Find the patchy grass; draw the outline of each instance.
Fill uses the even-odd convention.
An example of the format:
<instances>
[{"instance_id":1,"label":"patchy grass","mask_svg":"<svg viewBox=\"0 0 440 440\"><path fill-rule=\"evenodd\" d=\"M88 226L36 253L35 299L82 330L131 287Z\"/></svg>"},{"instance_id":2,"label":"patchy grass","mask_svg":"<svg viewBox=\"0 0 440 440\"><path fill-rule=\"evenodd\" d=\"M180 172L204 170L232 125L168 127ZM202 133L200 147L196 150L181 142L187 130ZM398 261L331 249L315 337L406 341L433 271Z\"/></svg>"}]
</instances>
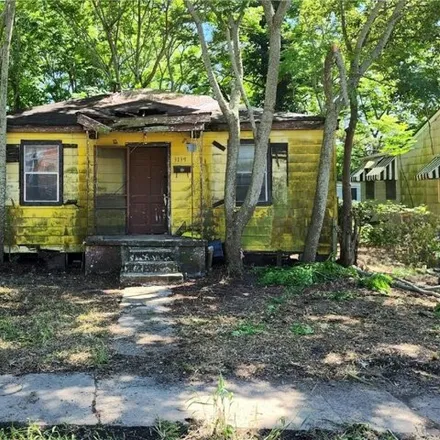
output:
<instances>
[{"instance_id":1,"label":"patchy grass","mask_svg":"<svg viewBox=\"0 0 440 440\"><path fill-rule=\"evenodd\" d=\"M293 334L300 336L311 335L315 333L314 329L309 325L307 324L297 323L295 323L291 325L290 329Z\"/></svg>"},{"instance_id":2,"label":"patchy grass","mask_svg":"<svg viewBox=\"0 0 440 440\"><path fill-rule=\"evenodd\" d=\"M271 381L312 379L317 380L358 380L388 388L397 394L419 390L423 386L437 388L440 381L440 368L439 353L440 339L438 311L435 301L427 297L420 297L394 288L386 295L359 286L357 279L346 277L292 291L280 286L263 286L250 276L244 281L226 282L219 273L214 273L210 278L174 288L175 299L170 314L177 324L176 330L179 341L178 349L172 357L159 359L163 374L178 378L202 379L208 377L214 378L221 372L225 377L260 378ZM148 364L139 366L140 370L153 368Z\"/></svg>"},{"instance_id":3,"label":"patchy grass","mask_svg":"<svg viewBox=\"0 0 440 440\"><path fill-rule=\"evenodd\" d=\"M348 301L356 298L356 293L352 291L348 290L335 290L337 291L327 293L327 297L335 301Z\"/></svg>"},{"instance_id":4,"label":"patchy grass","mask_svg":"<svg viewBox=\"0 0 440 440\"><path fill-rule=\"evenodd\" d=\"M118 315L118 291L110 290L115 281L103 278L98 279L86 278L79 273L57 274L40 273L34 267L20 274L13 273L2 274L0 285L0 373L11 373L85 369L107 365L110 357L108 345L109 325Z\"/></svg>"},{"instance_id":5,"label":"patchy grass","mask_svg":"<svg viewBox=\"0 0 440 440\"><path fill-rule=\"evenodd\" d=\"M404 440L392 432L379 433L364 425L351 425L331 432L322 430L304 431L293 431L283 428L258 431L234 430L231 437L231 432L215 435L206 436L206 430L195 424L186 425L164 420L158 420L155 426L142 428L130 427L84 427L61 425L62 426L43 427L33 424L26 426L5 426L0 429L0 440L117 440L121 439L128 440L229 440L356 440ZM411 437L405 436L406 440L416 440L422 437Z\"/></svg>"},{"instance_id":6,"label":"patchy grass","mask_svg":"<svg viewBox=\"0 0 440 440\"><path fill-rule=\"evenodd\" d=\"M262 333L265 329L265 325L263 324L255 324L248 322L242 322L236 329L231 332L232 336L249 336L256 335Z\"/></svg>"}]
</instances>

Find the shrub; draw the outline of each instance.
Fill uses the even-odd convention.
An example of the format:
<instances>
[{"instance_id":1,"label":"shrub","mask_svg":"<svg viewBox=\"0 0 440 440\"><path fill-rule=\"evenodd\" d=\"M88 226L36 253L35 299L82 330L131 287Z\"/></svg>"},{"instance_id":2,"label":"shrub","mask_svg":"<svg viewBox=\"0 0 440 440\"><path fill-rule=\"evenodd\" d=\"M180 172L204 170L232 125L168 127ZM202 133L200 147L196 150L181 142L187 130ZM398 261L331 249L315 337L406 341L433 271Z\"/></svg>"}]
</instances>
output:
<instances>
[{"instance_id":1,"label":"shrub","mask_svg":"<svg viewBox=\"0 0 440 440\"><path fill-rule=\"evenodd\" d=\"M295 287L304 288L312 285L345 278L358 277L355 269L343 267L332 261L308 264L302 264L287 268L273 268L265 269L259 272L259 280L264 285L281 285L291 287Z\"/></svg>"},{"instance_id":2,"label":"shrub","mask_svg":"<svg viewBox=\"0 0 440 440\"><path fill-rule=\"evenodd\" d=\"M392 277L388 275L384 274L377 273L367 277L365 277L360 280L360 284L365 287L371 290L379 292L384 294L388 294L391 289Z\"/></svg>"},{"instance_id":3,"label":"shrub","mask_svg":"<svg viewBox=\"0 0 440 440\"><path fill-rule=\"evenodd\" d=\"M371 202L359 203L355 208L356 215L361 224L361 232L360 237L361 243L367 246L385 249L391 257L405 264L417 266L425 265L432 266L436 264L440 250L440 242L439 238L440 222L438 218L428 211L425 206L410 208L403 205L394 203L376 204Z\"/></svg>"}]
</instances>

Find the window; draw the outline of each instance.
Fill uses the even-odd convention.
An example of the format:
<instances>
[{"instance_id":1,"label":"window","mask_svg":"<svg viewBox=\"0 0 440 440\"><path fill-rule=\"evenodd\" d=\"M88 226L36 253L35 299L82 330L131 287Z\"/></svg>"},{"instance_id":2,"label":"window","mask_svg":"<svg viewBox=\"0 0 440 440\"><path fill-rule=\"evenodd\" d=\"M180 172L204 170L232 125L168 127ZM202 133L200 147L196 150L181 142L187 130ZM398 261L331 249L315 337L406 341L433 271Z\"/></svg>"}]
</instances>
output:
<instances>
[{"instance_id":1,"label":"window","mask_svg":"<svg viewBox=\"0 0 440 440\"><path fill-rule=\"evenodd\" d=\"M369 200L375 199L375 181L369 181L369 180L365 182L366 184L366 199Z\"/></svg>"},{"instance_id":2,"label":"window","mask_svg":"<svg viewBox=\"0 0 440 440\"><path fill-rule=\"evenodd\" d=\"M386 199L389 200L396 200L397 196L397 181L395 180L386 180Z\"/></svg>"},{"instance_id":3,"label":"window","mask_svg":"<svg viewBox=\"0 0 440 440\"><path fill-rule=\"evenodd\" d=\"M357 201L358 199L358 192L357 188L351 187L351 194L352 200Z\"/></svg>"},{"instance_id":4,"label":"window","mask_svg":"<svg viewBox=\"0 0 440 440\"><path fill-rule=\"evenodd\" d=\"M243 140L240 146L237 170L236 199L238 204L243 203L247 193L251 180L253 160L255 147L253 143L249 143ZM268 165L266 169L258 204L262 205L266 205L270 203L271 196L270 191L270 182L268 168L270 169L270 156L268 153Z\"/></svg>"},{"instance_id":5,"label":"window","mask_svg":"<svg viewBox=\"0 0 440 440\"><path fill-rule=\"evenodd\" d=\"M57 205L62 203L62 175L63 171L62 162L62 144L57 141L24 141L21 145L21 168L20 189L21 203L31 205Z\"/></svg>"}]
</instances>

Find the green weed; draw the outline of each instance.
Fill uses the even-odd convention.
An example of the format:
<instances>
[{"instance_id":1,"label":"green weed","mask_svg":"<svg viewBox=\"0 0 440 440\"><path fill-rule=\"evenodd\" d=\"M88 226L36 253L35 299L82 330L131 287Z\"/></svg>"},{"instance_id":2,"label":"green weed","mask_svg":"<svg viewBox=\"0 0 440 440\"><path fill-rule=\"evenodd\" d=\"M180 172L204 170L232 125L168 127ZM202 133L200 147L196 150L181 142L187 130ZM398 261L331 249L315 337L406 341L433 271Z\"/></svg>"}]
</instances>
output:
<instances>
[{"instance_id":1,"label":"green weed","mask_svg":"<svg viewBox=\"0 0 440 440\"><path fill-rule=\"evenodd\" d=\"M100 342L93 347L92 356L93 364L97 367L102 366L108 364L109 360L109 354L108 349L104 342Z\"/></svg>"},{"instance_id":2,"label":"green weed","mask_svg":"<svg viewBox=\"0 0 440 440\"><path fill-rule=\"evenodd\" d=\"M434 316L439 319L440 319L440 304L439 304L435 306L434 311Z\"/></svg>"},{"instance_id":3,"label":"green weed","mask_svg":"<svg viewBox=\"0 0 440 440\"><path fill-rule=\"evenodd\" d=\"M356 271L351 268L346 268L339 265L332 261L328 261L320 263L303 264L287 268L269 268L259 272L259 280L262 285L282 285L290 287L304 288L312 285L345 278L357 277Z\"/></svg>"},{"instance_id":4,"label":"green weed","mask_svg":"<svg viewBox=\"0 0 440 440\"><path fill-rule=\"evenodd\" d=\"M19 326L15 322L14 317L2 317L0 320L0 338L5 341L9 341L20 342L24 339L24 335Z\"/></svg>"},{"instance_id":5,"label":"green weed","mask_svg":"<svg viewBox=\"0 0 440 440\"><path fill-rule=\"evenodd\" d=\"M310 325L306 324L299 323L295 323L291 325L290 329L293 334L300 336L311 335L315 333L313 328Z\"/></svg>"},{"instance_id":6,"label":"green weed","mask_svg":"<svg viewBox=\"0 0 440 440\"><path fill-rule=\"evenodd\" d=\"M266 308L266 314L270 316L274 315L278 312L280 308L287 300L288 295L285 292L285 294L279 297L273 297L269 299L268 304Z\"/></svg>"},{"instance_id":7,"label":"green weed","mask_svg":"<svg viewBox=\"0 0 440 440\"><path fill-rule=\"evenodd\" d=\"M181 438L181 428L178 423L160 419L157 419L155 425L153 429L156 434L160 440L177 440Z\"/></svg>"},{"instance_id":8,"label":"green weed","mask_svg":"<svg viewBox=\"0 0 440 440\"><path fill-rule=\"evenodd\" d=\"M345 290L340 290L342 291L337 291L331 292L327 295L329 299L336 301L345 301L354 299L357 295L353 292L352 292Z\"/></svg>"},{"instance_id":9,"label":"green weed","mask_svg":"<svg viewBox=\"0 0 440 440\"><path fill-rule=\"evenodd\" d=\"M0 429L0 440L80 440L85 438L93 440L104 440L113 439L114 437L105 433L100 433L97 428L91 428L82 433L73 431L66 426L61 425L48 428L40 426L32 423L22 427L9 426Z\"/></svg>"},{"instance_id":10,"label":"green weed","mask_svg":"<svg viewBox=\"0 0 440 440\"><path fill-rule=\"evenodd\" d=\"M377 273L367 277L362 278L360 281L360 285L369 289L370 290L376 291L383 294L389 294L391 290L392 277L388 275L384 274Z\"/></svg>"},{"instance_id":11,"label":"green weed","mask_svg":"<svg viewBox=\"0 0 440 440\"><path fill-rule=\"evenodd\" d=\"M255 324L248 322L244 322L239 325L233 332L232 330L232 336L237 336L235 337L244 336L250 336L255 335L261 333L265 330L265 325L263 324Z\"/></svg>"}]
</instances>

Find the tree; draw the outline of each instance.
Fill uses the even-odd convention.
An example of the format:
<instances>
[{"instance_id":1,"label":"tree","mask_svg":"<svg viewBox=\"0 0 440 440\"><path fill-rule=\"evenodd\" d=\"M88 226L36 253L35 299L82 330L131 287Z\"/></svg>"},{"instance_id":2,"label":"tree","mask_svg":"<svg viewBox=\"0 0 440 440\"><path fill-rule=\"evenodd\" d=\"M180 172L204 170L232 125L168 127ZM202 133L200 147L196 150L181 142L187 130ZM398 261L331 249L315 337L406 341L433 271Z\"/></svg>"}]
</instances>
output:
<instances>
[{"instance_id":1,"label":"tree","mask_svg":"<svg viewBox=\"0 0 440 440\"><path fill-rule=\"evenodd\" d=\"M3 262L4 256L4 250L6 227L6 208L5 204L6 198L6 159L7 127L7 110L8 88L9 59L16 5L15 0L6 0L2 14L3 25L1 35L2 39L1 50L0 92L0 262Z\"/></svg>"},{"instance_id":2,"label":"tree","mask_svg":"<svg viewBox=\"0 0 440 440\"><path fill-rule=\"evenodd\" d=\"M383 25L381 30L377 32L376 38L371 43L372 30L378 19L382 19L389 5L384 2L378 2L371 8L354 44L349 35L345 17L344 1L340 0L341 25L346 48L350 61L350 67L347 81L350 115L344 143L344 154L342 179L343 201L342 212L341 251L340 260L343 265L349 266L355 263L355 250L358 238L357 231L353 226L351 183L351 162L354 139L359 118L359 103L358 90L360 81L370 67L381 55L390 38L396 24L402 17L407 0L398 0L393 8L392 13Z\"/></svg>"},{"instance_id":3,"label":"tree","mask_svg":"<svg viewBox=\"0 0 440 440\"><path fill-rule=\"evenodd\" d=\"M319 165L318 170L318 175L311 221L308 230L303 257L303 262L311 262L315 261L316 255L318 249L321 232L324 220L327 203L329 184L336 132L338 127L338 119L342 108L348 104L347 85L346 75L344 62L340 53L338 47L335 43L329 50L324 63L324 76L323 81L325 96L325 103L326 107L324 133ZM339 73L341 87L340 88L339 94L335 93L333 81L333 64L337 66Z\"/></svg>"},{"instance_id":4,"label":"tree","mask_svg":"<svg viewBox=\"0 0 440 440\"><path fill-rule=\"evenodd\" d=\"M231 88L229 97L221 90L211 58L208 42L205 34L206 20L206 3L197 7L189 0L184 1L194 21L201 44L202 57L211 87L227 122L229 135L225 181L225 210L226 232L225 245L229 276L241 276L243 271L241 252L241 241L243 232L255 209L262 187L267 161L268 144L272 125L277 90L281 47L281 29L285 15L290 5L290 0L272 4L271 0L261 0L268 32L269 49L267 73L265 83L264 104L260 122L256 123L253 110L244 86L244 73L240 34L240 27L246 10L249 6L249 1L224 3L210 3L208 12L215 13L219 25L223 28L228 52L231 72ZM251 180L244 202L239 208L236 204L236 180L240 143L240 118L239 111L241 99L245 102L248 117L252 127L255 145L255 149Z\"/></svg>"},{"instance_id":5,"label":"tree","mask_svg":"<svg viewBox=\"0 0 440 440\"><path fill-rule=\"evenodd\" d=\"M344 149L342 173L343 193L341 244L341 262L345 265L353 265L355 258L356 232L353 228L351 188L351 164L354 139L359 118L359 88L360 82L372 64L376 62L381 55L390 38L395 26L402 16L407 0L396 0L391 6L391 13L389 12L390 3L379 1L372 4L369 9L358 8L356 3L351 2L352 10L350 11L356 20L363 23L359 30L348 26L346 4L350 3L343 0L338 0L338 12L342 38L349 66L348 74L340 76L342 90L346 90L348 98L349 114L349 121L344 140ZM316 255L324 217L326 204L321 195L326 194L326 184L328 188L329 164L324 162L332 160L327 150L323 147L324 157L321 161L320 166L324 171L324 175L319 171L315 200L316 205L314 209L312 221L309 229L305 246L304 259L308 261L314 261ZM338 117L342 108L339 104Z\"/></svg>"}]
</instances>

